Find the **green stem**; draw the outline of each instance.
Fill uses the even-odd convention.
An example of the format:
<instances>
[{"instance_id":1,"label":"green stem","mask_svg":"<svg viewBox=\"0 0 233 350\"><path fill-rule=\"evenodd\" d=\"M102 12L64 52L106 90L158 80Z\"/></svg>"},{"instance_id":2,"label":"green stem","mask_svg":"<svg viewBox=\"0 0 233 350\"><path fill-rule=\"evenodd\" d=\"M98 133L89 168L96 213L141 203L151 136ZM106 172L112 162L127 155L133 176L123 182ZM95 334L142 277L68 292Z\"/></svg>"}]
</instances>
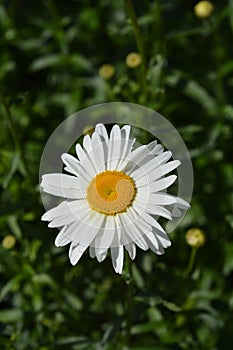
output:
<instances>
[{"instance_id":1,"label":"green stem","mask_svg":"<svg viewBox=\"0 0 233 350\"><path fill-rule=\"evenodd\" d=\"M153 37L150 37L152 41L154 37L155 46L154 47L155 55L161 56L164 62L163 63L158 81L157 92L158 90L158 92L155 99L157 103L156 109L160 111L161 111L164 105L165 99L165 72L166 52L166 42L164 34L164 26L162 12L161 4L161 0L156 0L155 2L154 15L154 31L152 30Z\"/></svg>"},{"instance_id":2,"label":"green stem","mask_svg":"<svg viewBox=\"0 0 233 350\"><path fill-rule=\"evenodd\" d=\"M126 308L126 343L129 347L130 344L131 334L132 321L133 315L133 285L132 270L132 266L133 262L132 261L128 255L126 255L126 279L127 289Z\"/></svg>"},{"instance_id":3,"label":"green stem","mask_svg":"<svg viewBox=\"0 0 233 350\"><path fill-rule=\"evenodd\" d=\"M11 133L15 146L17 152L18 152L23 168L23 170L26 176L28 176L29 179L30 177L30 172L27 165L26 159L25 159L23 150L22 145L18 137L15 126L13 120L10 108L6 99L2 92L0 90L0 100L5 111L5 116L9 124Z\"/></svg>"},{"instance_id":4,"label":"green stem","mask_svg":"<svg viewBox=\"0 0 233 350\"><path fill-rule=\"evenodd\" d=\"M196 256L197 252L197 248L196 247L192 247L191 253L190 255L189 262L187 268L185 272L185 277L189 277L189 276L191 273L193 269Z\"/></svg>"},{"instance_id":5,"label":"green stem","mask_svg":"<svg viewBox=\"0 0 233 350\"><path fill-rule=\"evenodd\" d=\"M141 80L140 78L142 97L142 102L145 103L146 101L147 95L146 82L147 68L145 50L144 46L143 37L140 29L135 11L132 3L131 0L125 0L126 5L128 13L134 29L134 31L137 47L142 59L141 68Z\"/></svg>"},{"instance_id":6,"label":"green stem","mask_svg":"<svg viewBox=\"0 0 233 350\"><path fill-rule=\"evenodd\" d=\"M57 8L54 1L53 0L49 0L46 4L48 8L49 13L51 17L51 21L53 32L54 37L57 43L61 53L66 55L67 54L69 53L69 48L67 42L67 41L65 38L64 30L61 23L61 20L58 13Z\"/></svg>"},{"instance_id":7,"label":"green stem","mask_svg":"<svg viewBox=\"0 0 233 350\"><path fill-rule=\"evenodd\" d=\"M156 53L162 53L163 51L163 44L162 40L164 40L162 33L162 23L161 6L161 2L160 0L156 0L155 5L156 5L155 14L155 28L156 32L154 33L156 38L156 43L155 41L156 47Z\"/></svg>"}]
</instances>

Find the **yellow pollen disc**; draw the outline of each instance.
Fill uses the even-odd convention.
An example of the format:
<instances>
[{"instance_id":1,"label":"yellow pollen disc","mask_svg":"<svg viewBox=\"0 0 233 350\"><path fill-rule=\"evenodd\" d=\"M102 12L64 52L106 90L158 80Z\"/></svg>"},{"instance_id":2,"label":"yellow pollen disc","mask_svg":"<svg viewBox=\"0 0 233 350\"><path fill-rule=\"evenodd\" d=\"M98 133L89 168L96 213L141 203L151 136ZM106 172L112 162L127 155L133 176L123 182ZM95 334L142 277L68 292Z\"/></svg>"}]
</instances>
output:
<instances>
[{"instance_id":1,"label":"yellow pollen disc","mask_svg":"<svg viewBox=\"0 0 233 350\"><path fill-rule=\"evenodd\" d=\"M87 189L87 200L91 208L101 213L108 215L116 215L114 214L125 212L132 203L135 197L136 193L135 183L132 178L122 172L115 171L111 171L107 170L97 175L92 180L89 185Z\"/></svg>"}]
</instances>

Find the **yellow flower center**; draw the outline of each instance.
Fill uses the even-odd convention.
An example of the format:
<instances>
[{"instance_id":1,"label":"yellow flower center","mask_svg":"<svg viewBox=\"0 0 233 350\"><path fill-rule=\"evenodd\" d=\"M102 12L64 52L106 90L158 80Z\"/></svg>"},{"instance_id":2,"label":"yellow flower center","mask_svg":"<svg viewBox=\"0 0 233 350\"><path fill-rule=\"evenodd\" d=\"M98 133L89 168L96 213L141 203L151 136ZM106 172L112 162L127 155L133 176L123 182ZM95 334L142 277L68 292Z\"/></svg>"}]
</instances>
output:
<instances>
[{"instance_id":1,"label":"yellow flower center","mask_svg":"<svg viewBox=\"0 0 233 350\"><path fill-rule=\"evenodd\" d=\"M101 213L108 215L116 215L114 214L125 212L132 203L135 197L136 193L136 189L135 184L132 178L122 172L115 171L111 171L107 170L97 175L92 180L89 185L87 189L87 200L91 208Z\"/></svg>"}]
</instances>

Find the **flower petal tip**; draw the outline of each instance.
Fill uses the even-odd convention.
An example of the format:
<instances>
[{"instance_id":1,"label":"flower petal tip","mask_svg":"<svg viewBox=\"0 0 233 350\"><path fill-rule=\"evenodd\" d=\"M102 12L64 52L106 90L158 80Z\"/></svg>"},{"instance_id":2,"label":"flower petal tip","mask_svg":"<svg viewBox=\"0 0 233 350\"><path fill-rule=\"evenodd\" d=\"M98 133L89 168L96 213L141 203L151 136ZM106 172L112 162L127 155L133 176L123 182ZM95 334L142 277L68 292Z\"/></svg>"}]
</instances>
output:
<instances>
[{"instance_id":1,"label":"flower petal tip","mask_svg":"<svg viewBox=\"0 0 233 350\"><path fill-rule=\"evenodd\" d=\"M47 213L44 213L41 218L41 221L50 221L51 219Z\"/></svg>"}]
</instances>

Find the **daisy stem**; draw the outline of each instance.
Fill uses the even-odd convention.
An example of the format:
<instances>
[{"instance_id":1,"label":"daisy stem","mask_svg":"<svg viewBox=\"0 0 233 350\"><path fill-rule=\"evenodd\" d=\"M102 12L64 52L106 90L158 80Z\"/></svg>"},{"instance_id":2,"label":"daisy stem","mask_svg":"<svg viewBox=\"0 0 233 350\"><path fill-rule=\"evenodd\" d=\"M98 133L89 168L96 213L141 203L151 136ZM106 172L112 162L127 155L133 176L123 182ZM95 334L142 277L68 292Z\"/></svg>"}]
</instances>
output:
<instances>
[{"instance_id":1,"label":"daisy stem","mask_svg":"<svg viewBox=\"0 0 233 350\"><path fill-rule=\"evenodd\" d=\"M126 343L129 347L131 335L132 318L133 314L133 285L132 270L132 266L133 262L132 261L128 255L126 255L126 271L127 275L126 278L127 290L126 309Z\"/></svg>"},{"instance_id":2,"label":"daisy stem","mask_svg":"<svg viewBox=\"0 0 233 350\"><path fill-rule=\"evenodd\" d=\"M142 101L140 102L145 103L146 101L147 95L146 82L147 68L145 50L144 46L143 37L140 29L135 11L131 0L125 0L126 7L133 27L137 46L139 52L141 56L142 61L141 66L141 72L140 77L141 77L140 81L141 87L141 93Z\"/></svg>"},{"instance_id":3,"label":"daisy stem","mask_svg":"<svg viewBox=\"0 0 233 350\"><path fill-rule=\"evenodd\" d=\"M11 133L15 146L17 152L18 152L25 175L29 178L30 178L30 174L24 154L22 147L22 145L18 137L15 126L13 120L11 111L8 103L5 97L1 91L0 92L0 101L5 111L5 116L10 128Z\"/></svg>"},{"instance_id":4,"label":"daisy stem","mask_svg":"<svg viewBox=\"0 0 233 350\"><path fill-rule=\"evenodd\" d=\"M187 268L184 275L186 276L184 277L189 277L189 276L191 273L193 269L196 256L197 252L197 248L196 247L192 247L192 250L191 251L189 260Z\"/></svg>"}]
</instances>

